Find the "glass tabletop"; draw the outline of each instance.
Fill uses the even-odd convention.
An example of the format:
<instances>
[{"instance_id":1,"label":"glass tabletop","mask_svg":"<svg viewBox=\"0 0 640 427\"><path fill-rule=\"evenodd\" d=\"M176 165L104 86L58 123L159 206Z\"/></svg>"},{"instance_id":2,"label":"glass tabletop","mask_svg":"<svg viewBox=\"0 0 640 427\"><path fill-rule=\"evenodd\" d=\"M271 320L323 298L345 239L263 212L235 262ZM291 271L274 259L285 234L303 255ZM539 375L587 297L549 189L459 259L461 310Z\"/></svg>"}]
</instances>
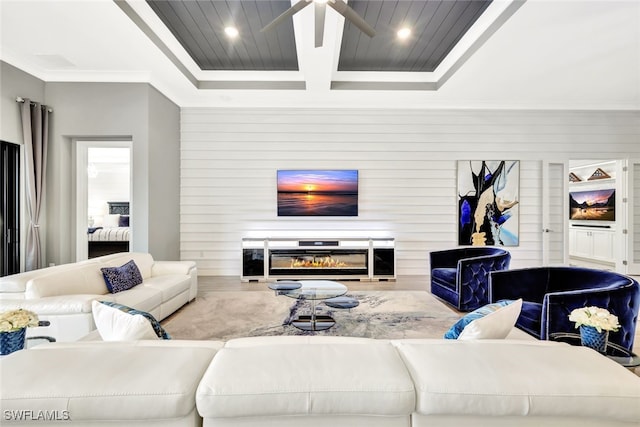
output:
<instances>
[{"instance_id":1,"label":"glass tabletop","mask_svg":"<svg viewBox=\"0 0 640 427\"><path fill-rule=\"evenodd\" d=\"M640 356L639 356L623 347L614 343L608 342L607 344L605 356L626 367L635 367L640 366ZM574 345L581 345L581 339L579 334L569 333L552 333L550 336L551 340L565 342Z\"/></svg>"},{"instance_id":2,"label":"glass tabletop","mask_svg":"<svg viewBox=\"0 0 640 427\"><path fill-rule=\"evenodd\" d=\"M301 280L297 281L302 285L300 288L282 291L281 294L291 298L310 300L319 300L332 298L343 295L348 291L346 286L337 282L326 280Z\"/></svg>"}]
</instances>

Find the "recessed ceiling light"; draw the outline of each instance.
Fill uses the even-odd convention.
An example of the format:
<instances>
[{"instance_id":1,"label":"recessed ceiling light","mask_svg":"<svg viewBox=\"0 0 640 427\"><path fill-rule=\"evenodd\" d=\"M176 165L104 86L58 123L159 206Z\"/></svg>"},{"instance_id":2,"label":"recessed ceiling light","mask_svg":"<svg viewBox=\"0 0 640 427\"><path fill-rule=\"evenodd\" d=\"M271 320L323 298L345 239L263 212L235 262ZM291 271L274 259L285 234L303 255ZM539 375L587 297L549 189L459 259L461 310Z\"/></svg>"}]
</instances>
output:
<instances>
[{"instance_id":1,"label":"recessed ceiling light","mask_svg":"<svg viewBox=\"0 0 640 427\"><path fill-rule=\"evenodd\" d=\"M224 30L225 34L230 38L235 38L239 35L239 31L234 27L225 27Z\"/></svg>"},{"instance_id":2,"label":"recessed ceiling light","mask_svg":"<svg viewBox=\"0 0 640 427\"><path fill-rule=\"evenodd\" d=\"M411 29L407 27L405 27L399 30L398 29L397 36L398 38L403 40L408 38L411 34Z\"/></svg>"}]
</instances>

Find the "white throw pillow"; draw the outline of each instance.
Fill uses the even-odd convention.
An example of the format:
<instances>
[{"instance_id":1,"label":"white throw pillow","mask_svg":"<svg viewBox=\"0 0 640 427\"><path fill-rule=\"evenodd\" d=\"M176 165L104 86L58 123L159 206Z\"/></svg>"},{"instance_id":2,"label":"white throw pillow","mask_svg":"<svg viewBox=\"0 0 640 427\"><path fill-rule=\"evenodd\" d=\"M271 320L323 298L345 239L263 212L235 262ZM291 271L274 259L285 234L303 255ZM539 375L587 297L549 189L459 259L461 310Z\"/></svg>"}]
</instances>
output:
<instances>
[{"instance_id":1,"label":"white throw pillow","mask_svg":"<svg viewBox=\"0 0 640 427\"><path fill-rule=\"evenodd\" d=\"M120 214L109 214L104 216L102 226L106 228L115 228L119 227Z\"/></svg>"},{"instance_id":2,"label":"white throw pillow","mask_svg":"<svg viewBox=\"0 0 640 427\"><path fill-rule=\"evenodd\" d=\"M520 314L522 306L522 299L519 299L483 317L474 320L465 326L463 330L458 337L458 340L497 339L504 339L510 332L514 326Z\"/></svg>"},{"instance_id":3,"label":"white throw pillow","mask_svg":"<svg viewBox=\"0 0 640 427\"><path fill-rule=\"evenodd\" d=\"M144 316L138 314L132 315L94 300L92 303L92 312L95 324L100 335L104 341L120 341L143 340L159 340L150 323Z\"/></svg>"}]
</instances>

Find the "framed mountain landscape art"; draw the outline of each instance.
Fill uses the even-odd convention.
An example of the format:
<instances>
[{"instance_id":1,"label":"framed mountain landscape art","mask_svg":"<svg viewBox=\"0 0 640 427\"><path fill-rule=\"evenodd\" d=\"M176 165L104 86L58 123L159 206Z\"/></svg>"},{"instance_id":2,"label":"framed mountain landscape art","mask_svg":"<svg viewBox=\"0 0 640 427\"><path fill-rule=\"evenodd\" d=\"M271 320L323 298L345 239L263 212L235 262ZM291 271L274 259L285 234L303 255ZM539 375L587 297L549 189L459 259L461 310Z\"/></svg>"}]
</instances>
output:
<instances>
[{"instance_id":1,"label":"framed mountain landscape art","mask_svg":"<svg viewBox=\"0 0 640 427\"><path fill-rule=\"evenodd\" d=\"M459 245L483 246L519 246L519 175L520 165L518 160L508 161L504 160L492 161L485 160L479 161L458 161L457 169L458 205L458 235Z\"/></svg>"}]
</instances>

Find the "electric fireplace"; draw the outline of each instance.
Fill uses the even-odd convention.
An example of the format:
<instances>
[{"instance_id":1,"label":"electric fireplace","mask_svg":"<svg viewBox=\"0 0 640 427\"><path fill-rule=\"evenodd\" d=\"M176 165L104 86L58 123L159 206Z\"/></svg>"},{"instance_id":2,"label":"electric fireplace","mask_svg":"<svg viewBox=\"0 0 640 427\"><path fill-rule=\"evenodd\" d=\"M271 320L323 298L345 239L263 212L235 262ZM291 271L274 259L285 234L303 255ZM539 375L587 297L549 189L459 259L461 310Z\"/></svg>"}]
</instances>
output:
<instances>
[{"instance_id":1,"label":"electric fireplace","mask_svg":"<svg viewBox=\"0 0 640 427\"><path fill-rule=\"evenodd\" d=\"M270 276L329 275L359 275L368 276L368 249L335 249L274 249L269 252L269 274Z\"/></svg>"},{"instance_id":2,"label":"electric fireplace","mask_svg":"<svg viewBox=\"0 0 640 427\"><path fill-rule=\"evenodd\" d=\"M274 279L319 279L317 278L356 280L395 280L395 262L394 239L357 238L325 240L257 239L245 238L242 243L242 281L256 281Z\"/></svg>"}]
</instances>

